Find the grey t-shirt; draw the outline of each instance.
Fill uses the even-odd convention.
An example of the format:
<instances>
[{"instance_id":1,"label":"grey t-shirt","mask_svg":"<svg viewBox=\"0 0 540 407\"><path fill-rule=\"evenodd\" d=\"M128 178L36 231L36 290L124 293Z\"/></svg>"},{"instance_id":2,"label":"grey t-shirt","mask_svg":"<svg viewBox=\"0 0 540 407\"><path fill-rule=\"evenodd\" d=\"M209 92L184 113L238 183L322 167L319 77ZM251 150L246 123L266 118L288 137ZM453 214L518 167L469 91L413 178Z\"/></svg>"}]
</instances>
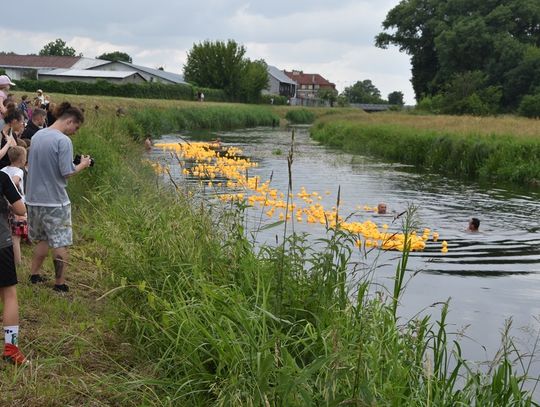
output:
<instances>
[{"instance_id":1,"label":"grey t-shirt","mask_svg":"<svg viewBox=\"0 0 540 407\"><path fill-rule=\"evenodd\" d=\"M32 138L32 142L28 159L28 170L26 200L27 205L36 206L58 207L68 205L70 201L66 191L67 181L67 176L75 172L75 166L73 163L73 148L71 140L59 130L52 128L46 128L36 132Z\"/></svg>"}]
</instances>

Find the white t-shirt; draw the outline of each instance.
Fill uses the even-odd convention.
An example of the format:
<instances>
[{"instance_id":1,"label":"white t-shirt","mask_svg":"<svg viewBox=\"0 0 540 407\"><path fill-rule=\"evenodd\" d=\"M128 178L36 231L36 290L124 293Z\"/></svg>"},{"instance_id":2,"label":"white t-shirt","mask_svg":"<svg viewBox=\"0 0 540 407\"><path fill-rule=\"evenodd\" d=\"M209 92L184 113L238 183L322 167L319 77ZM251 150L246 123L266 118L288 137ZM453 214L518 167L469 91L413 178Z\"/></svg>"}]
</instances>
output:
<instances>
[{"instance_id":1,"label":"white t-shirt","mask_svg":"<svg viewBox=\"0 0 540 407\"><path fill-rule=\"evenodd\" d=\"M24 189L24 173L22 169L17 167L11 166L7 166L1 169L1 171L2 171L9 175L13 182L14 182L14 176L16 176L20 178L19 186L18 187L18 191L20 194L22 198L23 202L25 202Z\"/></svg>"}]
</instances>

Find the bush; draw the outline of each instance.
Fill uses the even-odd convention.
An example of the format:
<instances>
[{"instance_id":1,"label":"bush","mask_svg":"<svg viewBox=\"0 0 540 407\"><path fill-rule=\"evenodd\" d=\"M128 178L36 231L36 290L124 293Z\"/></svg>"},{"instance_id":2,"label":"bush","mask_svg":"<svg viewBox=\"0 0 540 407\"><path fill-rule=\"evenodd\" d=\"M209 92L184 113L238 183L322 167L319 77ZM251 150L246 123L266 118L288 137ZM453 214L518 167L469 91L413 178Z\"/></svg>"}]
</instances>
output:
<instances>
[{"instance_id":1,"label":"bush","mask_svg":"<svg viewBox=\"0 0 540 407\"><path fill-rule=\"evenodd\" d=\"M518 113L522 116L532 118L540 118L540 93L534 95L528 95L524 96L519 106Z\"/></svg>"}]
</instances>

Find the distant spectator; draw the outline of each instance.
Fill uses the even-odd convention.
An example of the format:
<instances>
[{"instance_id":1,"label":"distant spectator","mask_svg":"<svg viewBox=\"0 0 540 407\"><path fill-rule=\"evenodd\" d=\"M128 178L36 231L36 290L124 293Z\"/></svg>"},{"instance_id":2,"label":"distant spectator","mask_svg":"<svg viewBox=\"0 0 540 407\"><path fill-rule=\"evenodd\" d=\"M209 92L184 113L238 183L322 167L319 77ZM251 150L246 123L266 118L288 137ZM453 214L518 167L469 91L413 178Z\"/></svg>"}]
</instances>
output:
<instances>
[{"instance_id":1,"label":"distant spectator","mask_svg":"<svg viewBox=\"0 0 540 407\"><path fill-rule=\"evenodd\" d=\"M152 139L150 135L146 135L148 136L146 137L144 143L146 151L151 151L152 149L153 144Z\"/></svg>"},{"instance_id":2,"label":"distant spectator","mask_svg":"<svg viewBox=\"0 0 540 407\"><path fill-rule=\"evenodd\" d=\"M201 92L200 97L200 101L203 102L204 102L205 98L205 96L203 92Z\"/></svg>"},{"instance_id":3,"label":"distant spectator","mask_svg":"<svg viewBox=\"0 0 540 407\"><path fill-rule=\"evenodd\" d=\"M25 118L25 122L28 122L29 120L28 108L29 109L27 98L28 100L28 96L26 94L21 97L21 102L18 107L22 112Z\"/></svg>"},{"instance_id":4,"label":"distant spectator","mask_svg":"<svg viewBox=\"0 0 540 407\"><path fill-rule=\"evenodd\" d=\"M32 115L34 110L39 109L41 109L41 105L40 101L37 97L35 98L34 98L30 107L29 108L29 120L32 120Z\"/></svg>"},{"instance_id":5,"label":"distant spectator","mask_svg":"<svg viewBox=\"0 0 540 407\"><path fill-rule=\"evenodd\" d=\"M125 112L123 108L121 107L120 107L116 109L116 115L117 117L121 117L125 116Z\"/></svg>"},{"instance_id":6,"label":"distant spectator","mask_svg":"<svg viewBox=\"0 0 540 407\"><path fill-rule=\"evenodd\" d=\"M47 104L45 109L46 113L46 126L49 127L55 123L56 119L56 114L55 109L56 111L56 104L53 102L51 102Z\"/></svg>"},{"instance_id":7,"label":"distant spectator","mask_svg":"<svg viewBox=\"0 0 540 407\"><path fill-rule=\"evenodd\" d=\"M39 89L36 92L37 96L36 97L39 101L39 106L40 108L44 108L45 106L45 97L43 93L43 90Z\"/></svg>"},{"instance_id":8,"label":"distant spectator","mask_svg":"<svg viewBox=\"0 0 540 407\"><path fill-rule=\"evenodd\" d=\"M45 110L40 108L34 110L32 115L32 119L28 123L20 138L23 139L28 139L30 140L37 131L45 126L46 118L47 114Z\"/></svg>"}]
</instances>

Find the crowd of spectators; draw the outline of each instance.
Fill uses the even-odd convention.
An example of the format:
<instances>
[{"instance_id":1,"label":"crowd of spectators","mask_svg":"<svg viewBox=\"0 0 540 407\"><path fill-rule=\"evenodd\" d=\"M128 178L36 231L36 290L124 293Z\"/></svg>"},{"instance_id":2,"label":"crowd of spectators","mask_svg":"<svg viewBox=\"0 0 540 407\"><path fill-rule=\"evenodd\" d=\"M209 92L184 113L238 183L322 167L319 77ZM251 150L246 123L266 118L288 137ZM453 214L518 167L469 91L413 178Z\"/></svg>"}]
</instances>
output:
<instances>
[{"instance_id":1,"label":"crowd of spectators","mask_svg":"<svg viewBox=\"0 0 540 407\"><path fill-rule=\"evenodd\" d=\"M68 261L68 249L72 242L71 205L66 189L68 178L91 166L91 157L83 155L76 165L73 159L73 147L70 137L75 134L84 121L83 110L66 102L57 105L39 88L31 103L25 94L18 101L9 89L15 85L7 75L0 75L0 260L0 297L3 301L4 359L16 365L27 364L28 360L18 347L19 329L19 316L16 290L17 280L16 265L21 262L21 242L31 242L34 246L29 279L32 284L46 283L47 277L41 274L41 266L51 250L55 272L53 290L63 295L69 291L65 278Z\"/></svg>"}]
</instances>

